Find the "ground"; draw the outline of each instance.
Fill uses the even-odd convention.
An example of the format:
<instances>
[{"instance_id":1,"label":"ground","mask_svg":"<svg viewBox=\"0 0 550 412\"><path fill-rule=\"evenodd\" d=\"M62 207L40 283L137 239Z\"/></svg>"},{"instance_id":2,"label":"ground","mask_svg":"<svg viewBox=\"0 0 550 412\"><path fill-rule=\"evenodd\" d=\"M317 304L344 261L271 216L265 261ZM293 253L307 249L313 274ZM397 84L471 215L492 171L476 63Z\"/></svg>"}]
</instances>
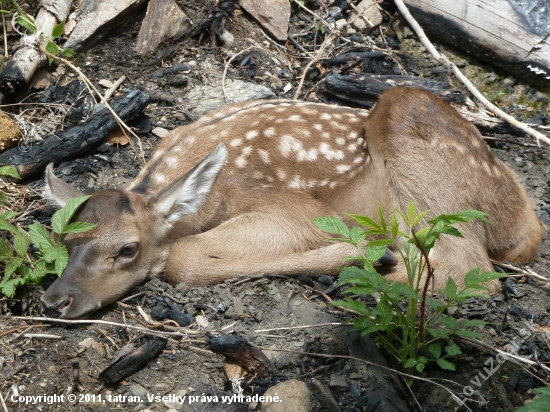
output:
<instances>
[{"instance_id":1,"label":"ground","mask_svg":"<svg viewBox=\"0 0 550 412\"><path fill-rule=\"evenodd\" d=\"M75 326L35 323L32 329L19 319L3 316L0 320L0 389L11 411L183 410L188 411L232 411L259 410L260 405L253 402L225 405L201 400L199 396L219 396L230 393L222 357L209 351L202 332L183 339L170 338L162 354L136 373L113 386L106 386L98 376L112 361L115 353L128 343L138 346L152 337L139 331L98 324ZM291 351L305 351L328 354L346 354L350 337L341 327L333 325L301 327L339 322L348 318L347 314L334 308L322 297L304 290L294 279L264 279L242 283L231 282L209 287L182 290L163 282L161 278L136 288L127 295L133 297L105 308L93 315L93 319L140 325L130 318L139 315L138 306L148 313L167 295L191 316L203 315L208 321L201 327L193 323L191 330L215 330L233 324L229 329L256 345L290 352L266 351L276 367L269 377L244 383L245 394L262 393L279 381L293 378L308 382L314 377L328 386L343 410L366 411L364 366L358 362L299 355ZM227 21L226 28L235 36L235 43L222 46L211 45L209 36L186 38L173 43L171 52L162 60L144 59L134 56L132 47L143 17L143 12L75 61L95 83L104 78L113 81L124 74L129 78L124 87L141 87L171 94L176 100L169 102L159 99L145 110L153 126L172 129L197 117L186 97L190 90L219 82L227 57L254 44L264 48L250 51L253 65L229 70L229 77L263 84L281 98L292 98L297 84L295 69L308 59L289 58L289 68L277 54L281 52L259 32L257 24L242 13ZM550 286L529 277L510 277L503 284L503 293L487 299L472 300L453 314L459 318L482 318L489 323L480 329L486 344L501 349L515 341L518 354L545 363L550 362ZM470 409L477 411L507 410L498 389L505 387L514 406L531 397L530 389L543 383L518 366L506 361L490 378L487 369L494 355L462 341L463 354L456 359L457 372L445 372L430 367L420 376L432 379L440 378L457 382L459 386L446 382L450 388L468 397ZM119 146L105 143L78 158L62 163L56 170L57 175L86 191L125 186L134 179L140 167L137 154L129 145ZM473 79L488 96L522 119L538 124L548 122L547 96L450 48L441 46ZM538 147L528 138L495 135L489 142L495 154L513 169L527 187L543 224L548 225L550 162L547 147ZM413 36L383 39L377 29L369 37L383 48L387 44L395 48L395 57L407 72L415 76L447 80L447 75L422 51ZM17 207L28 211L20 221L24 225L36 220L48 223L52 211L38 195L43 181L37 179L7 190L24 194ZM460 406L445 390L425 382L416 382L411 389L424 411L455 411ZM47 284L23 289L14 300L0 299L2 314L39 316L38 298ZM11 401L14 386L20 395L76 393L78 404L40 401L37 405ZM156 76L159 69L183 63L190 68L176 80L187 77L188 86ZM310 99L326 101L322 83L315 87L323 68L314 69L304 88ZM530 268L543 276L549 276L550 242L545 240L537 260ZM147 400L147 394L197 396L197 402L178 405L168 400ZM140 137L146 159L160 139L147 132ZM208 7L206 2L196 2L202 6L181 4L197 22ZM62 85L72 76L53 66L47 70ZM21 332L59 335L61 339L32 339L21 336ZM389 59L371 69L382 72L395 71L394 60ZM330 410L314 390L312 411ZM307 26L295 13L292 18L293 31ZM76 390L73 386L74 361L79 365L79 381ZM528 332L526 322L534 324L536 333ZM216 310L223 301L228 307L226 312ZM293 89L284 93L286 83L292 83ZM3 334L17 328L17 334Z\"/></svg>"}]
</instances>

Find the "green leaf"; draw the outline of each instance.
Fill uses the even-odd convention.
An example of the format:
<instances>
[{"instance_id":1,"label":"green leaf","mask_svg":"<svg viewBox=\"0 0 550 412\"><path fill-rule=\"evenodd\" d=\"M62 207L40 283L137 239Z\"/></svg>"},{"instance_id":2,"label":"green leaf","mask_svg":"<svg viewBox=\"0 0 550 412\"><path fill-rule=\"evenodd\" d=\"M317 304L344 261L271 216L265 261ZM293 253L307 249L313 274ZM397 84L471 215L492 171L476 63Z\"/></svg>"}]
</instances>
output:
<instances>
[{"instance_id":1,"label":"green leaf","mask_svg":"<svg viewBox=\"0 0 550 412\"><path fill-rule=\"evenodd\" d=\"M33 23L27 18L25 16L19 15L16 20L18 24L26 29L27 29L29 34L34 34L36 30L36 29Z\"/></svg>"},{"instance_id":2,"label":"green leaf","mask_svg":"<svg viewBox=\"0 0 550 412\"><path fill-rule=\"evenodd\" d=\"M457 295L457 290L458 292L457 286L453 279L450 276L447 281L447 283L445 289L441 291L449 300L454 300Z\"/></svg>"},{"instance_id":3,"label":"green leaf","mask_svg":"<svg viewBox=\"0 0 550 412\"><path fill-rule=\"evenodd\" d=\"M496 272L489 272L491 271L480 273L480 268L476 268L468 272L465 276L465 288L472 288L478 285L489 281L495 279L499 279L507 274Z\"/></svg>"},{"instance_id":4,"label":"green leaf","mask_svg":"<svg viewBox=\"0 0 550 412\"><path fill-rule=\"evenodd\" d=\"M0 213L0 218L2 219L9 220L21 214L20 212L9 211L9 210L5 212L1 214Z\"/></svg>"},{"instance_id":5,"label":"green leaf","mask_svg":"<svg viewBox=\"0 0 550 412\"><path fill-rule=\"evenodd\" d=\"M517 409L516 408L516 412L550 412L550 385L546 385L548 386L532 389L532 392L540 393L543 395L534 399L529 403Z\"/></svg>"},{"instance_id":6,"label":"green leaf","mask_svg":"<svg viewBox=\"0 0 550 412\"><path fill-rule=\"evenodd\" d=\"M461 353L462 353L460 348L454 341L450 340L447 345L447 346L444 347L445 349L446 354L449 356L455 356Z\"/></svg>"},{"instance_id":7,"label":"green leaf","mask_svg":"<svg viewBox=\"0 0 550 412\"><path fill-rule=\"evenodd\" d=\"M442 325L451 330L456 331L458 327L458 323L457 319L451 316L447 316L443 315L439 320Z\"/></svg>"},{"instance_id":8,"label":"green leaf","mask_svg":"<svg viewBox=\"0 0 550 412\"><path fill-rule=\"evenodd\" d=\"M387 227L383 211L381 206L379 202L378 204L378 208L379 218L381 223L381 227L380 229L384 232L388 231L387 230Z\"/></svg>"},{"instance_id":9,"label":"green leaf","mask_svg":"<svg viewBox=\"0 0 550 412\"><path fill-rule=\"evenodd\" d=\"M62 36L64 32L64 21L63 21L53 28L52 33L52 37L54 38L58 38Z\"/></svg>"},{"instance_id":10,"label":"green leaf","mask_svg":"<svg viewBox=\"0 0 550 412\"><path fill-rule=\"evenodd\" d=\"M361 225L370 229L372 229L381 233L385 233L385 230L381 230L383 229L372 219L367 216L353 214L349 214L348 216L355 220L357 223Z\"/></svg>"},{"instance_id":11,"label":"green leaf","mask_svg":"<svg viewBox=\"0 0 550 412\"><path fill-rule=\"evenodd\" d=\"M279 288L273 284L270 284L267 290L268 294L273 295L277 294L279 292Z\"/></svg>"},{"instance_id":12,"label":"green leaf","mask_svg":"<svg viewBox=\"0 0 550 412\"><path fill-rule=\"evenodd\" d=\"M366 234L364 230L359 227L353 227L349 232L349 237L353 244L357 245L364 241L366 236Z\"/></svg>"},{"instance_id":13,"label":"green leaf","mask_svg":"<svg viewBox=\"0 0 550 412\"><path fill-rule=\"evenodd\" d=\"M471 320L465 320L464 323L464 327L467 327L484 326L488 323L484 321L479 319L473 319Z\"/></svg>"},{"instance_id":14,"label":"green leaf","mask_svg":"<svg viewBox=\"0 0 550 412\"><path fill-rule=\"evenodd\" d=\"M380 247L385 247L393 243L394 242L390 239L379 239L375 240L368 242L366 246L367 248Z\"/></svg>"},{"instance_id":15,"label":"green leaf","mask_svg":"<svg viewBox=\"0 0 550 412\"><path fill-rule=\"evenodd\" d=\"M60 244L58 245L57 245L59 250L58 251L59 254L55 261L55 270L58 276L61 277L64 271L68 264L69 258L68 252L64 245Z\"/></svg>"},{"instance_id":16,"label":"green leaf","mask_svg":"<svg viewBox=\"0 0 550 412\"><path fill-rule=\"evenodd\" d=\"M403 366L405 368L410 368L415 366L418 362L418 360L414 358L409 358L405 363Z\"/></svg>"},{"instance_id":17,"label":"green leaf","mask_svg":"<svg viewBox=\"0 0 550 412\"><path fill-rule=\"evenodd\" d=\"M67 226L74 215L82 204L86 202L91 196L85 196L74 198L68 201L66 205L55 213L52 218L52 227L55 233L60 234L64 234Z\"/></svg>"},{"instance_id":18,"label":"green leaf","mask_svg":"<svg viewBox=\"0 0 550 412\"><path fill-rule=\"evenodd\" d=\"M53 42L52 41L48 41L45 48L50 53L56 55L59 51L59 46Z\"/></svg>"},{"instance_id":19,"label":"green leaf","mask_svg":"<svg viewBox=\"0 0 550 412\"><path fill-rule=\"evenodd\" d=\"M477 332L467 330L463 330L457 329L459 330L455 330L454 333L455 334L459 336L467 337L477 339L482 339L483 337L483 335Z\"/></svg>"},{"instance_id":20,"label":"green leaf","mask_svg":"<svg viewBox=\"0 0 550 412\"><path fill-rule=\"evenodd\" d=\"M415 205L413 201L410 201L407 207L407 225L410 227L414 226L412 224L413 221L416 216L416 212L417 210Z\"/></svg>"},{"instance_id":21,"label":"green leaf","mask_svg":"<svg viewBox=\"0 0 550 412\"><path fill-rule=\"evenodd\" d=\"M9 259L13 257L13 253L12 249L8 243L2 238L0 238L0 261L3 261Z\"/></svg>"},{"instance_id":22,"label":"green leaf","mask_svg":"<svg viewBox=\"0 0 550 412\"><path fill-rule=\"evenodd\" d=\"M437 363L441 368L445 370L449 370L453 371L457 369L456 368L455 364L448 361L446 359L440 358L441 359L437 359Z\"/></svg>"},{"instance_id":23,"label":"green leaf","mask_svg":"<svg viewBox=\"0 0 550 412\"><path fill-rule=\"evenodd\" d=\"M417 293L408 285L403 283L397 282L392 282L387 291L386 290L386 294L393 300L399 299L400 301L404 297L418 299Z\"/></svg>"},{"instance_id":24,"label":"green leaf","mask_svg":"<svg viewBox=\"0 0 550 412\"><path fill-rule=\"evenodd\" d=\"M14 278L10 279L5 279L1 282L0 283L0 290L3 294L9 298L11 298L15 295L15 291L18 286L24 284L25 280L22 278Z\"/></svg>"},{"instance_id":25,"label":"green leaf","mask_svg":"<svg viewBox=\"0 0 550 412\"><path fill-rule=\"evenodd\" d=\"M376 262L378 260L384 256L386 252L386 245L381 245L369 246L372 242L370 242L367 248L365 254L368 260L372 263Z\"/></svg>"},{"instance_id":26,"label":"green leaf","mask_svg":"<svg viewBox=\"0 0 550 412\"><path fill-rule=\"evenodd\" d=\"M51 239L47 229L39 223L35 222L29 226L29 233L31 241L33 244L42 250L53 247L54 245Z\"/></svg>"},{"instance_id":27,"label":"green leaf","mask_svg":"<svg viewBox=\"0 0 550 412\"><path fill-rule=\"evenodd\" d=\"M34 262L35 264L35 268L30 273L28 277L28 279L33 283L39 283L48 272L45 261L41 259L37 260L39 261Z\"/></svg>"},{"instance_id":28,"label":"green leaf","mask_svg":"<svg viewBox=\"0 0 550 412\"><path fill-rule=\"evenodd\" d=\"M442 302L438 299L430 297L426 297L426 303L428 307L437 311L438 310L442 309L444 306Z\"/></svg>"},{"instance_id":29,"label":"green leaf","mask_svg":"<svg viewBox=\"0 0 550 412\"><path fill-rule=\"evenodd\" d=\"M428 350L433 356L434 354L434 358L439 359L441 356L441 352L442 350L440 345L435 343L429 345Z\"/></svg>"},{"instance_id":30,"label":"green leaf","mask_svg":"<svg viewBox=\"0 0 550 412\"><path fill-rule=\"evenodd\" d=\"M440 231L443 234L445 234L453 236L462 238L464 237L460 231L456 228L452 226L446 225L442 227Z\"/></svg>"},{"instance_id":31,"label":"green leaf","mask_svg":"<svg viewBox=\"0 0 550 412\"><path fill-rule=\"evenodd\" d=\"M395 240L397 236L399 231L399 227L395 211L392 215L391 230L392 240Z\"/></svg>"},{"instance_id":32,"label":"green leaf","mask_svg":"<svg viewBox=\"0 0 550 412\"><path fill-rule=\"evenodd\" d=\"M75 56L75 52L72 49L68 48L64 48L61 53L61 57L62 56L66 58L70 58L69 59Z\"/></svg>"},{"instance_id":33,"label":"green leaf","mask_svg":"<svg viewBox=\"0 0 550 412\"><path fill-rule=\"evenodd\" d=\"M369 311L365 304L359 301L358 301L353 300L348 298L347 297L345 301L333 301L332 305L344 308L353 310L359 313L364 316L368 316L369 315Z\"/></svg>"},{"instance_id":34,"label":"green leaf","mask_svg":"<svg viewBox=\"0 0 550 412\"><path fill-rule=\"evenodd\" d=\"M420 374L423 371L426 365L424 363L420 363L420 362L416 364L416 369Z\"/></svg>"},{"instance_id":35,"label":"green leaf","mask_svg":"<svg viewBox=\"0 0 550 412\"><path fill-rule=\"evenodd\" d=\"M426 328L427 332L432 336L436 338L443 338L447 339L449 337L450 331L449 331L445 329L436 328L428 327L430 328Z\"/></svg>"},{"instance_id":36,"label":"green leaf","mask_svg":"<svg viewBox=\"0 0 550 412\"><path fill-rule=\"evenodd\" d=\"M9 231L14 234L17 234L19 231L19 229L9 222L7 220L0 218L0 230L5 230Z\"/></svg>"},{"instance_id":37,"label":"green leaf","mask_svg":"<svg viewBox=\"0 0 550 412\"><path fill-rule=\"evenodd\" d=\"M1 166L0 169L0 175L10 176L19 179L21 179L21 177L14 166Z\"/></svg>"},{"instance_id":38,"label":"green leaf","mask_svg":"<svg viewBox=\"0 0 550 412\"><path fill-rule=\"evenodd\" d=\"M30 244L30 240L28 236L24 231L20 230L15 236L13 245L15 250L19 256L25 259Z\"/></svg>"},{"instance_id":39,"label":"green leaf","mask_svg":"<svg viewBox=\"0 0 550 412\"><path fill-rule=\"evenodd\" d=\"M5 275L8 279L11 276L22 263L22 259L18 257L14 257L14 258L9 259L6 264L5 271Z\"/></svg>"},{"instance_id":40,"label":"green leaf","mask_svg":"<svg viewBox=\"0 0 550 412\"><path fill-rule=\"evenodd\" d=\"M425 216L427 214L431 211L429 209L428 211L420 212L422 213L418 214L412 223L411 228L417 225Z\"/></svg>"},{"instance_id":41,"label":"green leaf","mask_svg":"<svg viewBox=\"0 0 550 412\"><path fill-rule=\"evenodd\" d=\"M68 225L65 229L64 233L76 233L85 232L90 230L96 226L95 224L83 222L73 222Z\"/></svg>"},{"instance_id":42,"label":"green leaf","mask_svg":"<svg viewBox=\"0 0 550 412\"><path fill-rule=\"evenodd\" d=\"M347 238L349 237L349 229L343 221L337 217L333 216L324 217L313 219L314 222L320 230L330 233L338 234Z\"/></svg>"}]
</instances>

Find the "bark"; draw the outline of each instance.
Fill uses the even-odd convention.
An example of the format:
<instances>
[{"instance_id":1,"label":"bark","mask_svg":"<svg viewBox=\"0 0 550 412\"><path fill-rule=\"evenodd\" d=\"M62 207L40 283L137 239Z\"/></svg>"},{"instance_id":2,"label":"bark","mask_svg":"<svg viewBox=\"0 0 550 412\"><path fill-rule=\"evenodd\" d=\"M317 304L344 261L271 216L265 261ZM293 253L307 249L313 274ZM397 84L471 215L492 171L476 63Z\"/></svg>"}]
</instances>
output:
<instances>
[{"instance_id":1,"label":"bark","mask_svg":"<svg viewBox=\"0 0 550 412\"><path fill-rule=\"evenodd\" d=\"M56 163L73 158L100 143L117 124L110 112L105 107L85 122L70 128L56 135L51 135L33 144L27 151L23 151L16 147L5 151L0 156L0 165L14 165L23 179L25 179L42 172L49 163ZM149 95L137 90L132 90L114 101L111 106L120 118L125 122L132 119L140 114L149 101Z\"/></svg>"}]
</instances>

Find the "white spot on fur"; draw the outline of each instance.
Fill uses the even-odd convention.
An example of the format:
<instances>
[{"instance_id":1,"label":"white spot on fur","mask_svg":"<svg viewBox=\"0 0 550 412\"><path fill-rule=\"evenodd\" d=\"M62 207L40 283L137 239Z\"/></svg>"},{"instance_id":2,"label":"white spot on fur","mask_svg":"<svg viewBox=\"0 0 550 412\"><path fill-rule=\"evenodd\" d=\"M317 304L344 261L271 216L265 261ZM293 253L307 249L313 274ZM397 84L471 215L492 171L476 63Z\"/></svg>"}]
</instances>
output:
<instances>
[{"instance_id":1,"label":"white spot on fur","mask_svg":"<svg viewBox=\"0 0 550 412\"><path fill-rule=\"evenodd\" d=\"M223 130L220 134L221 137L227 137L229 133L229 131L227 130Z\"/></svg>"},{"instance_id":2,"label":"white spot on fur","mask_svg":"<svg viewBox=\"0 0 550 412\"><path fill-rule=\"evenodd\" d=\"M332 115L335 119L341 120L342 119L342 115L340 113L336 113Z\"/></svg>"},{"instance_id":3,"label":"white spot on fur","mask_svg":"<svg viewBox=\"0 0 550 412\"><path fill-rule=\"evenodd\" d=\"M159 173L158 173L156 174L155 174L153 179L154 179L155 182L160 184L165 183L167 179L166 178L165 176Z\"/></svg>"},{"instance_id":4,"label":"white spot on fur","mask_svg":"<svg viewBox=\"0 0 550 412\"><path fill-rule=\"evenodd\" d=\"M232 140L229 145L232 147L237 147L241 145L243 140L244 139L238 138Z\"/></svg>"},{"instance_id":5,"label":"white spot on fur","mask_svg":"<svg viewBox=\"0 0 550 412\"><path fill-rule=\"evenodd\" d=\"M172 168L177 167L178 163L178 158L176 157L170 156L172 157L168 157L165 161L165 165L170 168Z\"/></svg>"},{"instance_id":6,"label":"white spot on fur","mask_svg":"<svg viewBox=\"0 0 550 412\"><path fill-rule=\"evenodd\" d=\"M319 147L319 151L324 155L327 160L341 160L345 157L343 151L339 150L333 150L329 144L325 143L321 143Z\"/></svg>"},{"instance_id":7,"label":"white spot on fur","mask_svg":"<svg viewBox=\"0 0 550 412\"><path fill-rule=\"evenodd\" d=\"M319 183L319 187L320 186L324 187L325 186L329 183L329 180L327 179L324 180Z\"/></svg>"},{"instance_id":8,"label":"white spot on fur","mask_svg":"<svg viewBox=\"0 0 550 412\"><path fill-rule=\"evenodd\" d=\"M321 136L326 139L330 139L330 134L326 132L323 132Z\"/></svg>"},{"instance_id":9,"label":"white spot on fur","mask_svg":"<svg viewBox=\"0 0 550 412\"><path fill-rule=\"evenodd\" d=\"M305 183L299 175L295 175L294 178L288 185L291 188L299 189L303 189L306 188L306 184Z\"/></svg>"},{"instance_id":10,"label":"white spot on fur","mask_svg":"<svg viewBox=\"0 0 550 412\"><path fill-rule=\"evenodd\" d=\"M296 115L293 115L289 117L288 118L289 121L304 121L304 120L301 115L294 114Z\"/></svg>"},{"instance_id":11,"label":"white spot on fur","mask_svg":"<svg viewBox=\"0 0 550 412\"><path fill-rule=\"evenodd\" d=\"M354 164L358 164L362 162L363 162L364 158L363 160L363 157L358 157L354 159L353 162Z\"/></svg>"},{"instance_id":12,"label":"white spot on fur","mask_svg":"<svg viewBox=\"0 0 550 412\"><path fill-rule=\"evenodd\" d=\"M252 150L252 146L248 146L244 148L243 149L240 155L235 161L236 166L239 168L243 168L247 165L248 161L247 162L247 157L250 153Z\"/></svg>"},{"instance_id":13,"label":"white spot on fur","mask_svg":"<svg viewBox=\"0 0 550 412\"><path fill-rule=\"evenodd\" d=\"M351 169L351 165L337 165L336 169L338 173L342 174L350 170Z\"/></svg>"},{"instance_id":14,"label":"white spot on fur","mask_svg":"<svg viewBox=\"0 0 550 412\"><path fill-rule=\"evenodd\" d=\"M331 115L327 113L323 113L322 115L321 113L320 119L325 120L331 120L332 118L332 116Z\"/></svg>"},{"instance_id":15,"label":"white spot on fur","mask_svg":"<svg viewBox=\"0 0 550 412\"><path fill-rule=\"evenodd\" d=\"M280 118L276 120L275 119L275 123L279 124L283 122L284 120Z\"/></svg>"},{"instance_id":16,"label":"white spot on fur","mask_svg":"<svg viewBox=\"0 0 550 412\"><path fill-rule=\"evenodd\" d=\"M369 115L369 113L365 111L360 111L356 114L359 116L364 117L368 117Z\"/></svg>"},{"instance_id":17,"label":"white spot on fur","mask_svg":"<svg viewBox=\"0 0 550 412\"><path fill-rule=\"evenodd\" d=\"M267 164L271 163L270 157L268 152L266 150L262 149L258 149L258 152L263 162Z\"/></svg>"},{"instance_id":18,"label":"white spot on fur","mask_svg":"<svg viewBox=\"0 0 550 412\"><path fill-rule=\"evenodd\" d=\"M267 176L266 179L268 182L274 182L275 179L271 176Z\"/></svg>"},{"instance_id":19,"label":"white spot on fur","mask_svg":"<svg viewBox=\"0 0 550 412\"><path fill-rule=\"evenodd\" d=\"M317 150L313 149L307 150L304 149L302 143L296 139L292 136L288 135L283 135L280 142L279 148L283 156L288 158L291 152L295 152L297 155L297 160L302 161L306 160L308 161L312 161L317 159Z\"/></svg>"},{"instance_id":20,"label":"white spot on fur","mask_svg":"<svg viewBox=\"0 0 550 412\"><path fill-rule=\"evenodd\" d=\"M263 173L262 173L259 171L255 171L253 174L253 178L259 180L263 178L264 177Z\"/></svg>"},{"instance_id":21,"label":"white spot on fur","mask_svg":"<svg viewBox=\"0 0 550 412\"><path fill-rule=\"evenodd\" d=\"M180 153L182 150L182 148L178 146L176 146L172 149L172 153Z\"/></svg>"},{"instance_id":22,"label":"white spot on fur","mask_svg":"<svg viewBox=\"0 0 550 412\"><path fill-rule=\"evenodd\" d=\"M276 133L274 128L272 127L267 128L269 129L264 130L263 134L267 137L271 137L275 136Z\"/></svg>"},{"instance_id":23,"label":"white spot on fur","mask_svg":"<svg viewBox=\"0 0 550 412\"><path fill-rule=\"evenodd\" d=\"M156 150L153 154L152 156L152 160L155 160L160 158L164 153L164 152L160 150Z\"/></svg>"},{"instance_id":24,"label":"white spot on fur","mask_svg":"<svg viewBox=\"0 0 550 412\"><path fill-rule=\"evenodd\" d=\"M282 181L286 179L287 175L287 174L284 170L280 169L278 169L276 173L278 178Z\"/></svg>"},{"instance_id":25,"label":"white spot on fur","mask_svg":"<svg viewBox=\"0 0 550 412\"><path fill-rule=\"evenodd\" d=\"M315 130L322 131L323 127L323 125L319 123L315 124L314 123L313 127Z\"/></svg>"},{"instance_id":26,"label":"white spot on fur","mask_svg":"<svg viewBox=\"0 0 550 412\"><path fill-rule=\"evenodd\" d=\"M336 185L336 182L330 182L329 187L333 189Z\"/></svg>"},{"instance_id":27,"label":"white spot on fur","mask_svg":"<svg viewBox=\"0 0 550 412\"><path fill-rule=\"evenodd\" d=\"M253 139L259 135L259 132L256 130L252 130L248 132L247 132L245 136L246 139L249 140Z\"/></svg>"},{"instance_id":28,"label":"white spot on fur","mask_svg":"<svg viewBox=\"0 0 550 412\"><path fill-rule=\"evenodd\" d=\"M357 150L357 145L355 144L351 144L347 147L350 152L356 152Z\"/></svg>"},{"instance_id":29,"label":"white spot on fur","mask_svg":"<svg viewBox=\"0 0 550 412\"><path fill-rule=\"evenodd\" d=\"M336 139L336 143L339 145L344 145L345 143L345 139L341 137L340 137Z\"/></svg>"},{"instance_id":30,"label":"white spot on fur","mask_svg":"<svg viewBox=\"0 0 550 412\"><path fill-rule=\"evenodd\" d=\"M348 138L349 139L356 139L358 137L358 133L354 131L353 131L349 133Z\"/></svg>"}]
</instances>

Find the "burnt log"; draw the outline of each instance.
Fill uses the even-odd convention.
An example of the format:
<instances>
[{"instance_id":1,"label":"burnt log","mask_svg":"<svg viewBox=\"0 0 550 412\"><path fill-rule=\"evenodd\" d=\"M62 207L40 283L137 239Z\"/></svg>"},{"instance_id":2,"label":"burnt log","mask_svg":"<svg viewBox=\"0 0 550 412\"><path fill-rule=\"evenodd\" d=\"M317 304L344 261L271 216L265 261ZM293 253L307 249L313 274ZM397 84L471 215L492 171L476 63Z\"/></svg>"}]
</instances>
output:
<instances>
[{"instance_id":1,"label":"burnt log","mask_svg":"<svg viewBox=\"0 0 550 412\"><path fill-rule=\"evenodd\" d=\"M118 124L108 109L104 108L83 123L63 131L56 135L51 135L40 141L34 143L25 151L15 147L0 154L0 165L11 165L15 167L23 179L28 178L42 172L49 163L58 163L72 158L90 149L102 141ZM134 118L140 114L149 101L149 96L138 90L131 90L124 95L114 100L111 106L117 115L125 122Z\"/></svg>"},{"instance_id":2,"label":"burnt log","mask_svg":"<svg viewBox=\"0 0 550 412\"><path fill-rule=\"evenodd\" d=\"M266 377L273 368L273 366L265 354L260 350L253 346L243 338L239 336L229 335L221 333L217 336L207 332L209 349L218 354L225 356L227 362L235 365L239 365L251 374L261 378Z\"/></svg>"},{"instance_id":3,"label":"burnt log","mask_svg":"<svg viewBox=\"0 0 550 412\"><path fill-rule=\"evenodd\" d=\"M547 0L488 0L404 0L412 15L422 27L430 39L448 43L500 68L517 77L523 79L534 86L544 89L550 89L550 8Z\"/></svg>"},{"instance_id":4,"label":"burnt log","mask_svg":"<svg viewBox=\"0 0 550 412\"><path fill-rule=\"evenodd\" d=\"M105 381L109 385L113 385L123 379L133 374L138 371L143 367L151 360L155 358L161 354L167 343L167 339L163 338L156 338L149 341L127 356L117 360L100 373L99 377Z\"/></svg>"},{"instance_id":5,"label":"burnt log","mask_svg":"<svg viewBox=\"0 0 550 412\"><path fill-rule=\"evenodd\" d=\"M491 116L482 108L476 106L467 96L456 90L451 89L447 83L431 79L420 79L407 76L391 75L377 75L362 73L362 74L346 76L334 74L327 77L325 83L326 91L332 96L352 106L371 108L376 102L380 94L392 87L401 86L417 88L431 92L447 102L469 121L473 123L482 133L496 133L518 135L523 135L523 132L500 119Z\"/></svg>"}]
</instances>

